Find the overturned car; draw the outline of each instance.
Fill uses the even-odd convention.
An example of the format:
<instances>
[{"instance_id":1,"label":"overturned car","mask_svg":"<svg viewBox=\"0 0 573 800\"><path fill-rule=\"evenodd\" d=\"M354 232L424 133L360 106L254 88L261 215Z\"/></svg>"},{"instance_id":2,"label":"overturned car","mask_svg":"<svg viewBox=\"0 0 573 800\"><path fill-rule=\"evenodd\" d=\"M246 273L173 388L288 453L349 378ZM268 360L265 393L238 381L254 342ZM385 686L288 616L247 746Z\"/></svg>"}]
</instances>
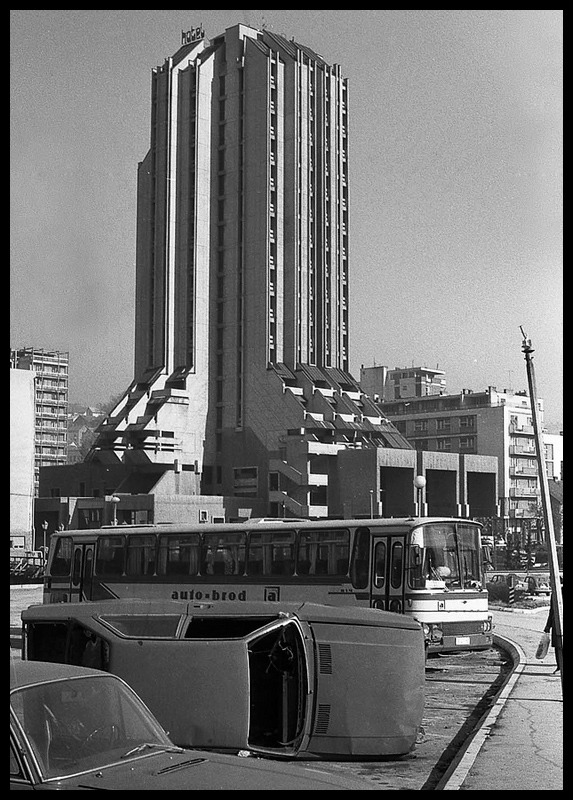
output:
<instances>
[{"instance_id":1,"label":"overturned car","mask_svg":"<svg viewBox=\"0 0 573 800\"><path fill-rule=\"evenodd\" d=\"M420 624L408 617L374 609L347 609L307 603L282 603L272 607L263 603L242 603L239 610L175 601L124 600L32 606L23 611L23 658L91 666L119 675L135 689L179 746L208 749L247 750L273 757L321 756L338 757L381 757L403 755L413 748L422 719L424 704L424 640Z\"/></svg>"}]
</instances>

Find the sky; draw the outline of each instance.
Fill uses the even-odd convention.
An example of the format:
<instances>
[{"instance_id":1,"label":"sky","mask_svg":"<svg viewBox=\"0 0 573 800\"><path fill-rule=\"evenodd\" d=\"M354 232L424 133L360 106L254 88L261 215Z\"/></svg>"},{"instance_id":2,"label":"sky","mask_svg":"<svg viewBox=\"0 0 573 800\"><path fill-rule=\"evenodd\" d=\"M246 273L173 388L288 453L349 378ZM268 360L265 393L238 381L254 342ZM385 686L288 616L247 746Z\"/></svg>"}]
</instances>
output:
<instances>
[{"instance_id":1,"label":"sky","mask_svg":"<svg viewBox=\"0 0 573 800\"><path fill-rule=\"evenodd\" d=\"M563 376L562 142L562 10L11 10L11 147L10 346L70 351L70 401L96 405L122 393L133 379L136 191L137 166L150 148L151 71L180 48L181 32L202 24L208 39L239 23L284 34L319 53L349 79L350 267L350 372L358 379L361 366L436 367L445 372L447 391L528 388L521 329L532 340L537 394L544 402L546 427L562 430Z\"/></svg>"}]
</instances>

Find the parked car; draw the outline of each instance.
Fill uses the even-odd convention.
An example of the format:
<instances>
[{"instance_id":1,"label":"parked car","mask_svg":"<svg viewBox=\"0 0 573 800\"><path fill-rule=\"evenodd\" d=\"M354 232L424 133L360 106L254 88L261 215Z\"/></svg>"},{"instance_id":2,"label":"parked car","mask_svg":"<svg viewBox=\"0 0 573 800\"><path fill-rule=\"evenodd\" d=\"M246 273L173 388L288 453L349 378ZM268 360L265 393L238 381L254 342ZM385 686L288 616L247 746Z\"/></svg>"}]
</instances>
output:
<instances>
[{"instance_id":1,"label":"parked car","mask_svg":"<svg viewBox=\"0 0 573 800\"><path fill-rule=\"evenodd\" d=\"M488 596L490 602L501 601L507 604L510 600L510 588L514 588L514 599L521 597L527 592L528 587L526 581L520 578L515 573L495 573L487 576L486 585Z\"/></svg>"},{"instance_id":2,"label":"parked car","mask_svg":"<svg viewBox=\"0 0 573 800\"><path fill-rule=\"evenodd\" d=\"M227 750L247 750L274 757L403 755L414 748L424 708L425 656L421 625L409 617L375 609L333 607L309 603L243 603L228 608L222 603L199 606L183 601L125 600L39 605L23 610L23 658L93 665L124 678L137 691L178 745Z\"/></svg>"},{"instance_id":3,"label":"parked car","mask_svg":"<svg viewBox=\"0 0 573 800\"><path fill-rule=\"evenodd\" d=\"M11 664L10 701L10 790L45 790L93 789L106 790L208 790L221 789L359 790L379 788L373 784L302 766L185 749L175 746L159 723L131 688L120 678L104 672L78 666L13 660Z\"/></svg>"},{"instance_id":4,"label":"parked car","mask_svg":"<svg viewBox=\"0 0 573 800\"><path fill-rule=\"evenodd\" d=\"M508 587L516 589L517 591L526 592L528 591L528 584L526 580L514 573L501 573L499 574L493 574L488 577L487 583L497 584L498 583L507 584Z\"/></svg>"},{"instance_id":5,"label":"parked car","mask_svg":"<svg viewBox=\"0 0 573 800\"><path fill-rule=\"evenodd\" d=\"M547 574L536 574L534 575L529 575L527 578L528 593L535 595L550 595L551 591L550 576Z\"/></svg>"}]
</instances>

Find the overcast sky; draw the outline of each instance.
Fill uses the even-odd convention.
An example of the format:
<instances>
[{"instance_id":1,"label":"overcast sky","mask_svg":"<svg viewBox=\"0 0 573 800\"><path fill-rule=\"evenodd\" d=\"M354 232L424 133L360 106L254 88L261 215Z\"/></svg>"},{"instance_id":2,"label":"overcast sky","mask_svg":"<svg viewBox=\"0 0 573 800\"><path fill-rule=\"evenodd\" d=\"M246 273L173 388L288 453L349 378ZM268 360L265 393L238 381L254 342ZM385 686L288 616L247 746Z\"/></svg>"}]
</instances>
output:
<instances>
[{"instance_id":1,"label":"overcast sky","mask_svg":"<svg viewBox=\"0 0 573 800\"><path fill-rule=\"evenodd\" d=\"M312 48L350 80L350 365L356 378L362 365L438 367L446 372L447 392L528 387L520 325L533 342L538 395L545 400L545 423L562 426L562 10L281 11L263 10L15 10L11 14L11 347L29 346L70 351L70 400L96 404L122 392L133 378L136 190L137 165L149 148L151 70L179 49L182 31L202 24L209 39L238 23L269 28Z\"/></svg>"}]
</instances>

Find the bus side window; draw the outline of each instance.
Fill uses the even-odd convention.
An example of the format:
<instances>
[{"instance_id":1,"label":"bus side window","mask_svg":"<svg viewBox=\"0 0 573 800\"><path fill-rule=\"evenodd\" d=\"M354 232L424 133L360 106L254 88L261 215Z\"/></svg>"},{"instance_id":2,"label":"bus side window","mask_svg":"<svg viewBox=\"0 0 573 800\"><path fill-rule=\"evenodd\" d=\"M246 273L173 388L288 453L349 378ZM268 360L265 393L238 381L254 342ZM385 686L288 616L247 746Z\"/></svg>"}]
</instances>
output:
<instances>
[{"instance_id":1,"label":"bus side window","mask_svg":"<svg viewBox=\"0 0 573 800\"><path fill-rule=\"evenodd\" d=\"M79 547L74 553L73 563L72 582L74 586L78 585L80 580L81 560L82 556L82 552Z\"/></svg>"},{"instance_id":2,"label":"bus side window","mask_svg":"<svg viewBox=\"0 0 573 800\"><path fill-rule=\"evenodd\" d=\"M395 541L392 546L391 577L391 586L394 588L399 588L402 583L403 561L403 546L402 542Z\"/></svg>"},{"instance_id":3,"label":"bus side window","mask_svg":"<svg viewBox=\"0 0 573 800\"><path fill-rule=\"evenodd\" d=\"M155 571L155 555L156 537L152 535L144 536L129 536L127 548L127 562L126 573L129 575L153 575Z\"/></svg>"},{"instance_id":4,"label":"bus side window","mask_svg":"<svg viewBox=\"0 0 573 800\"><path fill-rule=\"evenodd\" d=\"M125 536L121 535L119 536L102 536L98 537L96 553L96 574L101 575L122 575L124 570Z\"/></svg>"},{"instance_id":5,"label":"bus side window","mask_svg":"<svg viewBox=\"0 0 573 800\"><path fill-rule=\"evenodd\" d=\"M271 575L293 576L294 571L295 535L293 531L282 531L274 533L272 538L271 561Z\"/></svg>"},{"instance_id":6,"label":"bus side window","mask_svg":"<svg viewBox=\"0 0 573 800\"><path fill-rule=\"evenodd\" d=\"M385 582L386 564L386 541L381 541L376 543L375 550L375 570L374 581L377 588L383 587Z\"/></svg>"},{"instance_id":7,"label":"bus side window","mask_svg":"<svg viewBox=\"0 0 573 800\"><path fill-rule=\"evenodd\" d=\"M249 536L249 540L247 564L247 575L258 575L263 574L264 548L262 534L250 532Z\"/></svg>"},{"instance_id":8,"label":"bus side window","mask_svg":"<svg viewBox=\"0 0 573 800\"><path fill-rule=\"evenodd\" d=\"M203 540L201 552L201 562L200 567L202 575L240 575L244 573L244 568L246 544L244 533L227 532L223 534L207 533L203 535Z\"/></svg>"},{"instance_id":9,"label":"bus side window","mask_svg":"<svg viewBox=\"0 0 573 800\"><path fill-rule=\"evenodd\" d=\"M358 589L363 589L367 587L368 583L369 550L370 542L370 530L367 528L359 528L356 531L351 564L351 580L354 587Z\"/></svg>"},{"instance_id":10,"label":"bus side window","mask_svg":"<svg viewBox=\"0 0 573 800\"><path fill-rule=\"evenodd\" d=\"M71 537L63 537L58 539L51 567L51 576L69 576L71 571L72 549L72 541Z\"/></svg>"},{"instance_id":11,"label":"bus side window","mask_svg":"<svg viewBox=\"0 0 573 800\"><path fill-rule=\"evenodd\" d=\"M199 547L200 541L197 535L168 534L159 536L158 561L158 575L197 575L199 564Z\"/></svg>"}]
</instances>

